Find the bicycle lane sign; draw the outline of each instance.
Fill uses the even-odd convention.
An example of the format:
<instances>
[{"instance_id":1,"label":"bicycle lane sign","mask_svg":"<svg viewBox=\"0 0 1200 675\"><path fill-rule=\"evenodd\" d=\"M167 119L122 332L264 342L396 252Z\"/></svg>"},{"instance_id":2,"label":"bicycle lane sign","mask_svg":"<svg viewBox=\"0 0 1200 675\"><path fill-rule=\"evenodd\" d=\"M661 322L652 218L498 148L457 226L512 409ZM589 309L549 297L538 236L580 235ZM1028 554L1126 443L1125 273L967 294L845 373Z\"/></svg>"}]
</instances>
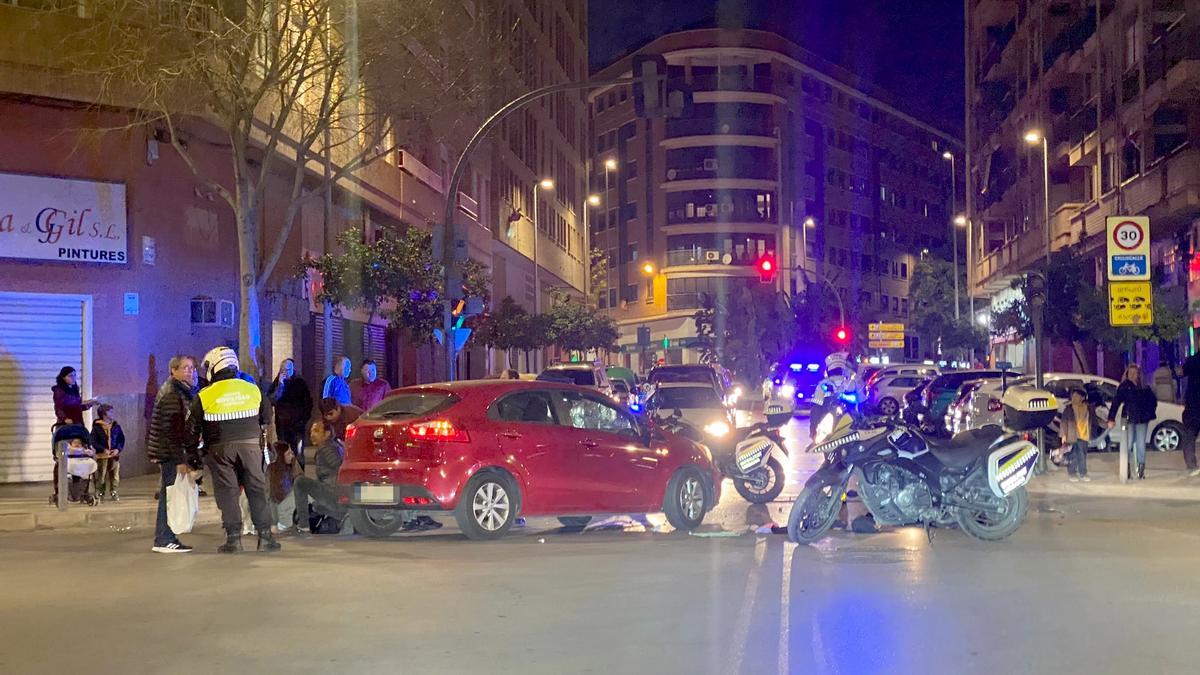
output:
<instances>
[{"instance_id":1,"label":"bicycle lane sign","mask_svg":"<svg viewBox=\"0 0 1200 675\"><path fill-rule=\"evenodd\" d=\"M1111 216L1106 219L1107 278L1111 281L1148 281L1150 277L1150 222L1147 216Z\"/></svg>"}]
</instances>

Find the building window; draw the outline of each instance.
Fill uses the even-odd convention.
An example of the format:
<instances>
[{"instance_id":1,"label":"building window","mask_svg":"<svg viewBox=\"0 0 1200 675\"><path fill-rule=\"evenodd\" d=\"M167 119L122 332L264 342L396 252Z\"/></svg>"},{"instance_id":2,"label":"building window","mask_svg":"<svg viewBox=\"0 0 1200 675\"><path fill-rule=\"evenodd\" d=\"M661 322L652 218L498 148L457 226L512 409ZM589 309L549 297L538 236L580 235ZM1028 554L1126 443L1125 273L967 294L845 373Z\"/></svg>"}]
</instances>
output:
<instances>
[{"instance_id":1,"label":"building window","mask_svg":"<svg viewBox=\"0 0 1200 675\"><path fill-rule=\"evenodd\" d=\"M889 296L885 294L880 294L880 309L886 311L889 305Z\"/></svg>"},{"instance_id":2,"label":"building window","mask_svg":"<svg viewBox=\"0 0 1200 675\"><path fill-rule=\"evenodd\" d=\"M909 302L907 298L901 298L901 313L907 315L909 310Z\"/></svg>"},{"instance_id":3,"label":"building window","mask_svg":"<svg viewBox=\"0 0 1200 675\"><path fill-rule=\"evenodd\" d=\"M624 301L628 303L636 302L638 298L638 284L630 284L626 286Z\"/></svg>"},{"instance_id":4,"label":"building window","mask_svg":"<svg viewBox=\"0 0 1200 675\"><path fill-rule=\"evenodd\" d=\"M902 279L908 279L908 267L907 263L902 262L900 265L900 275Z\"/></svg>"},{"instance_id":5,"label":"building window","mask_svg":"<svg viewBox=\"0 0 1200 675\"><path fill-rule=\"evenodd\" d=\"M645 304L652 304L654 301L654 281L652 278L645 281Z\"/></svg>"},{"instance_id":6,"label":"building window","mask_svg":"<svg viewBox=\"0 0 1200 675\"><path fill-rule=\"evenodd\" d=\"M629 160L625 163L624 170L624 178L627 180L632 179L637 177L637 160Z\"/></svg>"},{"instance_id":7,"label":"building window","mask_svg":"<svg viewBox=\"0 0 1200 675\"><path fill-rule=\"evenodd\" d=\"M891 300L892 300L892 313L899 313L899 299L897 296L893 296Z\"/></svg>"},{"instance_id":8,"label":"building window","mask_svg":"<svg viewBox=\"0 0 1200 675\"><path fill-rule=\"evenodd\" d=\"M618 291L615 287L608 290L608 304L610 308L615 308L618 306L617 295Z\"/></svg>"}]
</instances>

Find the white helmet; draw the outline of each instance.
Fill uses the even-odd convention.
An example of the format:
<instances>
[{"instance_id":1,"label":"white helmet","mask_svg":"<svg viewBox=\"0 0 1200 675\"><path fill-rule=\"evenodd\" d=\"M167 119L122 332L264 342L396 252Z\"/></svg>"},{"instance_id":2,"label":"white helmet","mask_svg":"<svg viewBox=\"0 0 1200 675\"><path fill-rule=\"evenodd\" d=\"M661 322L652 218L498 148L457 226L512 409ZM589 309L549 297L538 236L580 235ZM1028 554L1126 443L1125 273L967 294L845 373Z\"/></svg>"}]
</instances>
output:
<instances>
[{"instance_id":1,"label":"white helmet","mask_svg":"<svg viewBox=\"0 0 1200 675\"><path fill-rule=\"evenodd\" d=\"M203 359L202 368L205 377L211 382L214 375L228 368L237 368L239 363L237 353L229 347L222 346L214 348L207 353Z\"/></svg>"}]
</instances>

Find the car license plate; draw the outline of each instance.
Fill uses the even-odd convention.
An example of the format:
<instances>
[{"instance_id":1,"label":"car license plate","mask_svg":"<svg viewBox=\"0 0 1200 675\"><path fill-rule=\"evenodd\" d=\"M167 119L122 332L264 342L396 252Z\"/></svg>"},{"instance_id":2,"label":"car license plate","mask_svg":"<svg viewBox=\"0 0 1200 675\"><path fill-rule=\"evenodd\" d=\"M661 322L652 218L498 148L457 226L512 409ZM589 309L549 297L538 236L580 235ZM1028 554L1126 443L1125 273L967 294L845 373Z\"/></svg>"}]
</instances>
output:
<instances>
[{"instance_id":1,"label":"car license plate","mask_svg":"<svg viewBox=\"0 0 1200 675\"><path fill-rule=\"evenodd\" d=\"M395 486L373 485L358 485L355 490L356 503L367 504L392 504L396 503L395 490Z\"/></svg>"}]
</instances>

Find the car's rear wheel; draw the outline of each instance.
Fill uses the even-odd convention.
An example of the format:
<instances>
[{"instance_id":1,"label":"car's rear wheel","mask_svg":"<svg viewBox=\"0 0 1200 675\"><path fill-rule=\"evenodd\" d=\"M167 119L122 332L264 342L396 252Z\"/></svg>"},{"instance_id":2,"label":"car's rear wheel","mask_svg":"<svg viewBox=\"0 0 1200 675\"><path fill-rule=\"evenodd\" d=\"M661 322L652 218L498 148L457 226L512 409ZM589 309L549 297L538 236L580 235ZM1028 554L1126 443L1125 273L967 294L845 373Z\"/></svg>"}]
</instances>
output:
<instances>
[{"instance_id":1,"label":"car's rear wheel","mask_svg":"<svg viewBox=\"0 0 1200 675\"><path fill-rule=\"evenodd\" d=\"M373 509L353 509L350 513L351 521L355 531L371 538L382 538L390 536L399 530L403 525L402 512L397 510Z\"/></svg>"},{"instance_id":2,"label":"car's rear wheel","mask_svg":"<svg viewBox=\"0 0 1200 675\"><path fill-rule=\"evenodd\" d=\"M517 490L510 479L501 473L488 472L478 474L469 481L455 510L455 517L460 529L469 539L482 540L498 538L510 529L517 517L518 497Z\"/></svg>"},{"instance_id":3,"label":"car's rear wheel","mask_svg":"<svg viewBox=\"0 0 1200 675\"><path fill-rule=\"evenodd\" d=\"M664 501L664 512L670 524L677 530L690 531L700 526L709 507L708 501L709 497L700 472L692 467L687 467L675 472L668 484Z\"/></svg>"},{"instance_id":4,"label":"car's rear wheel","mask_svg":"<svg viewBox=\"0 0 1200 675\"><path fill-rule=\"evenodd\" d=\"M1173 421L1165 421L1157 426L1154 430L1151 436L1150 446L1155 450L1163 452L1171 452L1179 449L1183 438L1183 427L1180 423Z\"/></svg>"},{"instance_id":5,"label":"car's rear wheel","mask_svg":"<svg viewBox=\"0 0 1200 675\"><path fill-rule=\"evenodd\" d=\"M776 458L772 457L765 466L751 473L747 479L734 479L734 486L738 493L747 501L756 504L764 504L775 500L782 492L785 482L785 475L784 468Z\"/></svg>"},{"instance_id":6,"label":"car's rear wheel","mask_svg":"<svg viewBox=\"0 0 1200 675\"><path fill-rule=\"evenodd\" d=\"M558 517L558 520L563 527L570 529L583 529L591 522L592 518L591 516L565 516L563 517Z\"/></svg>"},{"instance_id":7,"label":"car's rear wheel","mask_svg":"<svg viewBox=\"0 0 1200 675\"><path fill-rule=\"evenodd\" d=\"M896 414L899 409L899 405L896 399L889 397L885 397L879 401L878 407L880 414L889 417Z\"/></svg>"}]
</instances>

